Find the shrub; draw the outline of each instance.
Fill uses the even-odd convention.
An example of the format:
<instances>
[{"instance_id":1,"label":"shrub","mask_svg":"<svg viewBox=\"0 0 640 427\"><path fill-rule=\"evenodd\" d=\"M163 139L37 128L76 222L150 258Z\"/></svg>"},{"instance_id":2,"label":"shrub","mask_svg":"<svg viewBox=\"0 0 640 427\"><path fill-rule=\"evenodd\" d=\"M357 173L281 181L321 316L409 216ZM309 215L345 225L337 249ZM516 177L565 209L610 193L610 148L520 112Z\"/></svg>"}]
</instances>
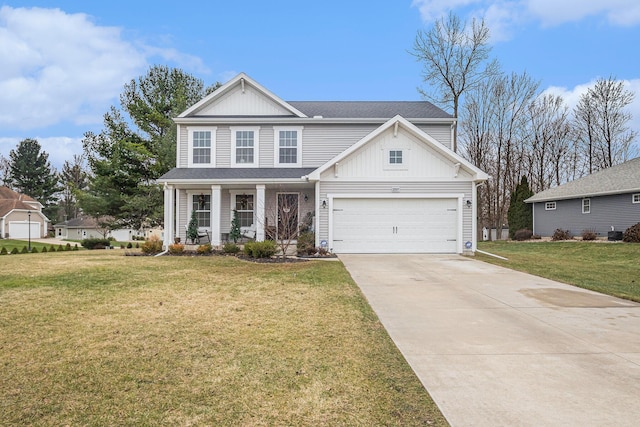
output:
<instances>
[{"instance_id":1,"label":"shrub","mask_svg":"<svg viewBox=\"0 0 640 427\"><path fill-rule=\"evenodd\" d=\"M90 238L82 240L81 245L87 249L91 250L94 249L103 249L108 246L110 246L110 243L108 239L100 238Z\"/></svg>"},{"instance_id":2,"label":"shrub","mask_svg":"<svg viewBox=\"0 0 640 427\"><path fill-rule=\"evenodd\" d=\"M9 253L14 255L19 253L18 249L16 248L18 247L14 247L11 251L11 252Z\"/></svg>"},{"instance_id":3,"label":"shrub","mask_svg":"<svg viewBox=\"0 0 640 427\"><path fill-rule=\"evenodd\" d=\"M591 230L583 230L581 234L582 240L587 241L591 241L596 240L597 236L597 234L595 231Z\"/></svg>"},{"instance_id":4,"label":"shrub","mask_svg":"<svg viewBox=\"0 0 640 427\"><path fill-rule=\"evenodd\" d=\"M47 253L48 251L46 247L47 246L43 246L41 252L43 253Z\"/></svg>"},{"instance_id":5,"label":"shrub","mask_svg":"<svg viewBox=\"0 0 640 427\"><path fill-rule=\"evenodd\" d=\"M55 246L53 245L52 244L48 250L50 252L55 252L56 250ZM59 247L58 250L59 251L63 250L64 249Z\"/></svg>"},{"instance_id":6,"label":"shrub","mask_svg":"<svg viewBox=\"0 0 640 427\"><path fill-rule=\"evenodd\" d=\"M227 254L236 254L240 252L240 247L236 244L232 242L228 242L224 244L223 248L223 252Z\"/></svg>"},{"instance_id":7,"label":"shrub","mask_svg":"<svg viewBox=\"0 0 640 427\"><path fill-rule=\"evenodd\" d=\"M297 239L297 245L296 250L298 256L307 255L314 255L317 251L315 247L315 234L311 232L304 232L299 235Z\"/></svg>"},{"instance_id":8,"label":"shrub","mask_svg":"<svg viewBox=\"0 0 640 427\"><path fill-rule=\"evenodd\" d=\"M136 243L135 246L136 249L140 248L140 244L138 243Z\"/></svg>"},{"instance_id":9,"label":"shrub","mask_svg":"<svg viewBox=\"0 0 640 427\"><path fill-rule=\"evenodd\" d=\"M144 242L141 247L143 253L149 254L153 254L158 253L162 251L162 242L158 236L152 235L149 239Z\"/></svg>"},{"instance_id":10,"label":"shrub","mask_svg":"<svg viewBox=\"0 0 640 427\"><path fill-rule=\"evenodd\" d=\"M75 244L72 250L74 251L78 251L79 249L78 245L76 244Z\"/></svg>"},{"instance_id":11,"label":"shrub","mask_svg":"<svg viewBox=\"0 0 640 427\"><path fill-rule=\"evenodd\" d=\"M196 250L197 255L198 254L209 254L211 253L213 249L210 243L206 243L208 244L201 245L200 244Z\"/></svg>"},{"instance_id":12,"label":"shrub","mask_svg":"<svg viewBox=\"0 0 640 427\"><path fill-rule=\"evenodd\" d=\"M60 244L57 249L57 251L62 251L66 249L61 245L63 244ZM69 247L69 249L66 250L70 250L70 245L68 244L67 244Z\"/></svg>"},{"instance_id":13,"label":"shrub","mask_svg":"<svg viewBox=\"0 0 640 427\"><path fill-rule=\"evenodd\" d=\"M533 232L531 230L527 229L519 229L521 230L517 230L514 234L514 240L519 241L529 240L533 236Z\"/></svg>"},{"instance_id":14,"label":"shrub","mask_svg":"<svg viewBox=\"0 0 640 427\"><path fill-rule=\"evenodd\" d=\"M572 236L569 230L556 229L553 234L552 239L554 241L571 240Z\"/></svg>"},{"instance_id":15,"label":"shrub","mask_svg":"<svg viewBox=\"0 0 640 427\"><path fill-rule=\"evenodd\" d=\"M0 250L0 255L7 255L8 253L7 249L3 246Z\"/></svg>"},{"instance_id":16,"label":"shrub","mask_svg":"<svg viewBox=\"0 0 640 427\"><path fill-rule=\"evenodd\" d=\"M31 253L38 253L38 251L37 247L32 247L31 249Z\"/></svg>"},{"instance_id":17,"label":"shrub","mask_svg":"<svg viewBox=\"0 0 640 427\"><path fill-rule=\"evenodd\" d=\"M327 248L319 247L321 248L317 248L318 254L322 256L325 256L329 254L329 250Z\"/></svg>"},{"instance_id":18,"label":"shrub","mask_svg":"<svg viewBox=\"0 0 640 427\"><path fill-rule=\"evenodd\" d=\"M260 242L249 242L244 245L244 253L249 256L253 258L269 258L275 254L277 250L277 247L275 242L271 240L267 240Z\"/></svg>"},{"instance_id":19,"label":"shrub","mask_svg":"<svg viewBox=\"0 0 640 427\"><path fill-rule=\"evenodd\" d=\"M129 243L125 246L129 249L131 249L133 246L131 242L127 242Z\"/></svg>"},{"instance_id":20,"label":"shrub","mask_svg":"<svg viewBox=\"0 0 640 427\"><path fill-rule=\"evenodd\" d=\"M531 239L534 240L541 240L542 237L539 235L534 234L534 235L531 236Z\"/></svg>"},{"instance_id":21,"label":"shrub","mask_svg":"<svg viewBox=\"0 0 640 427\"><path fill-rule=\"evenodd\" d=\"M23 246L22 250L21 251L22 255L23 254L29 253L29 252L26 246Z\"/></svg>"},{"instance_id":22,"label":"shrub","mask_svg":"<svg viewBox=\"0 0 640 427\"><path fill-rule=\"evenodd\" d=\"M72 249L70 243L67 243L64 249L66 251L71 251ZM58 251L60 251L60 247L59 246ZM77 243L76 246L77 248Z\"/></svg>"},{"instance_id":23,"label":"shrub","mask_svg":"<svg viewBox=\"0 0 640 427\"><path fill-rule=\"evenodd\" d=\"M168 250L170 254L182 254L184 251L184 245L177 243L175 244L173 244L169 245Z\"/></svg>"},{"instance_id":24,"label":"shrub","mask_svg":"<svg viewBox=\"0 0 640 427\"><path fill-rule=\"evenodd\" d=\"M623 234L623 241L626 242L636 243L640 243L640 223L638 223L628 228Z\"/></svg>"}]
</instances>

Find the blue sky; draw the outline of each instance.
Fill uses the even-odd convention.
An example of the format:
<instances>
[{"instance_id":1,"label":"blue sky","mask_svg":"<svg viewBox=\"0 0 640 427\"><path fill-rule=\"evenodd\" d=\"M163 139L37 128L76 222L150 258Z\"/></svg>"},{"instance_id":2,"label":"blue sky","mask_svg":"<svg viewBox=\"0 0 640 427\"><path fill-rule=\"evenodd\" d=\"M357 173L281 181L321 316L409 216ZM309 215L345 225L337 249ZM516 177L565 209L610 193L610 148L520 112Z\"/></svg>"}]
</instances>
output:
<instances>
[{"instance_id":1,"label":"blue sky","mask_svg":"<svg viewBox=\"0 0 640 427\"><path fill-rule=\"evenodd\" d=\"M434 20L451 10L463 18L484 17L492 32L493 53L506 72L527 72L541 82L541 88L563 95L571 107L596 78L612 76L625 81L638 97L630 109L634 116L633 127L640 131L640 61L637 48L640 41L640 3L636 0L521 0L506 1L462 0L393 0L300 2L287 0L219 2L215 1L190 2L188 8L178 2L94 1L0 1L0 154L5 157L23 138L38 138L56 169L81 150L81 136L87 131L101 131L103 114L117 102L124 83L143 74L151 64L163 64L178 67L203 79L207 85L218 81L223 82L242 70L285 100L418 100L421 65L409 54L417 31L429 27Z\"/></svg>"}]
</instances>

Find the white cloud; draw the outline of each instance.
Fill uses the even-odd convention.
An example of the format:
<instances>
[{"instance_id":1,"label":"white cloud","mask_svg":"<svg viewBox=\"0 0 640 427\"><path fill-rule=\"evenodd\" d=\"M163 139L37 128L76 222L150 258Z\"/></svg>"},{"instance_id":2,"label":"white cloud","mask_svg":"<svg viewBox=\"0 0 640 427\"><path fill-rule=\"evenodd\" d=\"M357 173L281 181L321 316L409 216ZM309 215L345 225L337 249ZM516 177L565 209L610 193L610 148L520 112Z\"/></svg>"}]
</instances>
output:
<instances>
[{"instance_id":1,"label":"white cloud","mask_svg":"<svg viewBox=\"0 0 640 427\"><path fill-rule=\"evenodd\" d=\"M47 153L51 165L59 171L61 171L64 162L72 159L74 155L83 153L81 138L57 137L34 137L40 144L43 151ZM16 149L20 141L25 138L4 137L0 137L0 154L9 160L9 152Z\"/></svg>"},{"instance_id":2,"label":"white cloud","mask_svg":"<svg viewBox=\"0 0 640 427\"><path fill-rule=\"evenodd\" d=\"M447 15L449 11L457 8L464 7L477 3L482 3L482 0L412 0L412 7L417 7L419 10L423 21L428 23L435 21L443 16Z\"/></svg>"},{"instance_id":3,"label":"white cloud","mask_svg":"<svg viewBox=\"0 0 640 427\"><path fill-rule=\"evenodd\" d=\"M567 22L579 21L590 16L604 15L611 25L629 26L640 23L640 3L636 0L526 0L526 6L529 12L547 26L558 25Z\"/></svg>"},{"instance_id":4,"label":"white cloud","mask_svg":"<svg viewBox=\"0 0 640 427\"><path fill-rule=\"evenodd\" d=\"M116 103L124 84L142 74L148 66L148 58L157 57L199 72L206 72L206 68L200 59L171 48L157 47L125 40L122 28L95 25L90 16L80 13L68 14L58 9L28 8L14 8L3 5L0 9L0 55L2 62L0 69L0 127L12 129L43 129L48 126L65 122L81 125L100 123L110 104Z\"/></svg>"}]
</instances>

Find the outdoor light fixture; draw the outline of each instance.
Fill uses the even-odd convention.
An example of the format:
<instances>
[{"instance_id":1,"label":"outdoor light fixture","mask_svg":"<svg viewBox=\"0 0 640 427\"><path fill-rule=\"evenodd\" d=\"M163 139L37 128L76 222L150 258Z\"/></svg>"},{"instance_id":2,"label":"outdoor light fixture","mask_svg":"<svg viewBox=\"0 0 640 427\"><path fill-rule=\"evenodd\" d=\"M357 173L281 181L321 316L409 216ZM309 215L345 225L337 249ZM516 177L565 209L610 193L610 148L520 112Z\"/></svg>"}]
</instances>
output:
<instances>
[{"instance_id":1,"label":"outdoor light fixture","mask_svg":"<svg viewBox=\"0 0 640 427\"><path fill-rule=\"evenodd\" d=\"M204 210L205 204L205 196L201 193L198 198L198 202L199 208L200 210Z\"/></svg>"},{"instance_id":2,"label":"outdoor light fixture","mask_svg":"<svg viewBox=\"0 0 640 427\"><path fill-rule=\"evenodd\" d=\"M322 208L326 208L327 206L327 202L328 201L324 200L322 202Z\"/></svg>"},{"instance_id":3,"label":"outdoor light fixture","mask_svg":"<svg viewBox=\"0 0 640 427\"><path fill-rule=\"evenodd\" d=\"M26 213L28 213L28 252L31 252L31 224L30 226L31 221L30 219L31 215L31 211L30 210Z\"/></svg>"},{"instance_id":4,"label":"outdoor light fixture","mask_svg":"<svg viewBox=\"0 0 640 427\"><path fill-rule=\"evenodd\" d=\"M467 208L471 208L472 204L473 203L469 200L467 200L466 203Z\"/></svg>"},{"instance_id":5,"label":"outdoor light fixture","mask_svg":"<svg viewBox=\"0 0 640 427\"><path fill-rule=\"evenodd\" d=\"M304 194L304 201L307 202L308 200L308 195L306 194Z\"/></svg>"}]
</instances>

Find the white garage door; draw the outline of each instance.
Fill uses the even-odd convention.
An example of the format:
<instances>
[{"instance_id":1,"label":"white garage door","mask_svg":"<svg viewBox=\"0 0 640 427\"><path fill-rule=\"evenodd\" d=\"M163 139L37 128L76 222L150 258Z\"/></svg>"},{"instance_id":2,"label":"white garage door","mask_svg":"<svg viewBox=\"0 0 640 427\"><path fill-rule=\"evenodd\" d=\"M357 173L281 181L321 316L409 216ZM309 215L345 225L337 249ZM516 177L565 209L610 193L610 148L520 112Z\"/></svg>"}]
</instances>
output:
<instances>
[{"instance_id":1,"label":"white garage door","mask_svg":"<svg viewBox=\"0 0 640 427\"><path fill-rule=\"evenodd\" d=\"M333 250L337 253L455 253L457 249L458 220L457 199L401 199L367 198L349 199L335 198L333 204Z\"/></svg>"},{"instance_id":2,"label":"white garage door","mask_svg":"<svg viewBox=\"0 0 640 427\"><path fill-rule=\"evenodd\" d=\"M28 239L29 235L29 222L9 222L9 237L15 239ZM41 223L32 221L30 224L31 228L31 238L40 238Z\"/></svg>"}]
</instances>

